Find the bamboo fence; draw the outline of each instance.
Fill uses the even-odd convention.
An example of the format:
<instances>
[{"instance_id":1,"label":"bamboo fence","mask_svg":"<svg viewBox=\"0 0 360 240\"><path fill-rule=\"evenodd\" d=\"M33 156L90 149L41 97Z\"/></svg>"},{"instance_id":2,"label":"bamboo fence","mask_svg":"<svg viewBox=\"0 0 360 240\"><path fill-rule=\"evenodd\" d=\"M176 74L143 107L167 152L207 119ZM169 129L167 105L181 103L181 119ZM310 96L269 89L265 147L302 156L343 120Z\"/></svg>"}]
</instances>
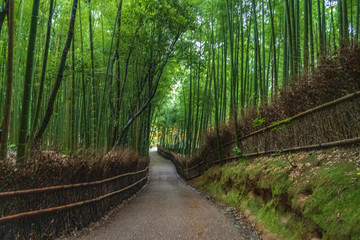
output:
<instances>
[{"instance_id":1,"label":"bamboo fence","mask_svg":"<svg viewBox=\"0 0 360 240\"><path fill-rule=\"evenodd\" d=\"M271 125L255 131L239 138L241 153L235 157L233 151L236 141L234 140L221 145L222 160L217 158L218 154L213 154L220 150L216 148L209 152L201 162L186 166L182 166L176 159L176 155L160 147L158 152L174 162L181 176L186 179L190 179L199 176L204 173L207 169L216 164L223 163L239 159L241 157L254 157L266 154L273 154L289 152L314 150L360 143L360 91L359 91L318 106L281 121L276 122Z\"/></svg>"},{"instance_id":2,"label":"bamboo fence","mask_svg":"<svg viewBox=\"0 0 360 240\"><path fill-rule=\"evenodd\" d=\"M0 193L0 239L54 238L75 228L81 228L86 226L91 222L99 219L112 207L117 205L122 201L128 198L140 189L147 181L149 174L149 166L144 169L139 171L127 173L98 181L74 184L15 191Z\"/></svg>"}]
</instances>

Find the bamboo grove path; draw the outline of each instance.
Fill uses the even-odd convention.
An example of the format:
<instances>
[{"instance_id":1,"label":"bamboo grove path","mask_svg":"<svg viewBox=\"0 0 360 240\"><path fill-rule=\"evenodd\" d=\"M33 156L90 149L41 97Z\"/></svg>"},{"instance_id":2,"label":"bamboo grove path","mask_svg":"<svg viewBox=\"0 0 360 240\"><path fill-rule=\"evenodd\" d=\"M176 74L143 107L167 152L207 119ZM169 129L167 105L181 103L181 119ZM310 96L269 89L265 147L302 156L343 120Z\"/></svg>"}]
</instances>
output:
<instances>
[{"instance_id":1,"label":"bamboo grove path","mask_svg":"<svg viewBox=\"0 0 360 240\"><path fill-rule=\"evenodd\" d=\"M115 211L114 215L103 224L77 238L82 240L99 239L105 240L120 239L197 239L245 239L241 233L223 213L220 209L193 190L180 179L176 173L173 163L163 158L154 150L150 151L151 165L149 185L126 205Z\"/></svg>"}]
</instances>

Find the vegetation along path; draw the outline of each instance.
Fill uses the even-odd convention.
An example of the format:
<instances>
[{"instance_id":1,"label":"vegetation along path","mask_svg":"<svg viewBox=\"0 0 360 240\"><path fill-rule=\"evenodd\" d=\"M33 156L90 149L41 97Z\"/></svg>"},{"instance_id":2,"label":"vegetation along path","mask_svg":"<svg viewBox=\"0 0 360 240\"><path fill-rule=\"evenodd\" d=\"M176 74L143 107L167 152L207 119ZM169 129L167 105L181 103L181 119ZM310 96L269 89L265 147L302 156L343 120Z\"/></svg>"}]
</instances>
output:
<instances>
[{"instance_id":1,"label":"vegetation along path","mask_svg":"<svg viewBox=\"0 0 360 240\"><path fill-rule=\"evenodd\" d=\"M79 239L176 239L246 239L227 217L215 206L194 191L179 178L174 167L173 163L163 158L155 151L150 151L151 165L151 174L149 185L135 198L131 200L127 206L119 209L111 221L80 237Z\"/></svg>"}]
</instances>

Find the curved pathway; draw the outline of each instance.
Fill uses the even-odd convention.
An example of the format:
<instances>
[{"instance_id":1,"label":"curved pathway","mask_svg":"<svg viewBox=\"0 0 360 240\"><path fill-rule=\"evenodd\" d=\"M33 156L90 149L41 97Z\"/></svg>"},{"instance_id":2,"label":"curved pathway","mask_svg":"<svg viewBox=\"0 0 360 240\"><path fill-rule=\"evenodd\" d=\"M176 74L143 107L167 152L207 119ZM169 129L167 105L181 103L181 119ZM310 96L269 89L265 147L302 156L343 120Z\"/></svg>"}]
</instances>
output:
<instances>
[{"instance_id":1,"label":"curved pathway","mask_svg":"<svg viewBox=\"0 0 360 240\"><path fill-rule=\"evenodd\" d=\"M118 209L113 217L107 221L107 223L97 228L78 238L86 240L95 239L103 240L128 239L140 240L143 239L217 239L244 239L228 218L214 205L194 191L179 178L174 167L173 163L161 157L155 150L150 152L151 164L151 175L148 186L125 206Z\"/></svg>"}]
</instances>

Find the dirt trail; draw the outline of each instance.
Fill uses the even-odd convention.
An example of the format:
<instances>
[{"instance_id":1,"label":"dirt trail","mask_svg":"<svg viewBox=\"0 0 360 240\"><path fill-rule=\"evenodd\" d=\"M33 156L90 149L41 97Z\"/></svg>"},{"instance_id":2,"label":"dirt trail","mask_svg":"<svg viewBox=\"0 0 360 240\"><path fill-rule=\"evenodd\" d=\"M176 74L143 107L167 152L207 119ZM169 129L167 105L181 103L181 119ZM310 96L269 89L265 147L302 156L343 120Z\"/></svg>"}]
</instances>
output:
<instances>
[{"instance_id":1,"label":"dirt trail","mask_svg":"<svg viewBox=\"0 0 360 240\"><path fill-rule=\"evenodd\" d=\"M150 151L151 165L151 175L148 186L125 206L118 209L112 217L103 225L79 237L78 239L90 240L91 239L132 239L136 240L145 239L225 239L245 239L232 223L219 209L193 190L180 179L177 175L173 164L169 161L164 159L154 150Z\"/></svg>"}]
</instances>

